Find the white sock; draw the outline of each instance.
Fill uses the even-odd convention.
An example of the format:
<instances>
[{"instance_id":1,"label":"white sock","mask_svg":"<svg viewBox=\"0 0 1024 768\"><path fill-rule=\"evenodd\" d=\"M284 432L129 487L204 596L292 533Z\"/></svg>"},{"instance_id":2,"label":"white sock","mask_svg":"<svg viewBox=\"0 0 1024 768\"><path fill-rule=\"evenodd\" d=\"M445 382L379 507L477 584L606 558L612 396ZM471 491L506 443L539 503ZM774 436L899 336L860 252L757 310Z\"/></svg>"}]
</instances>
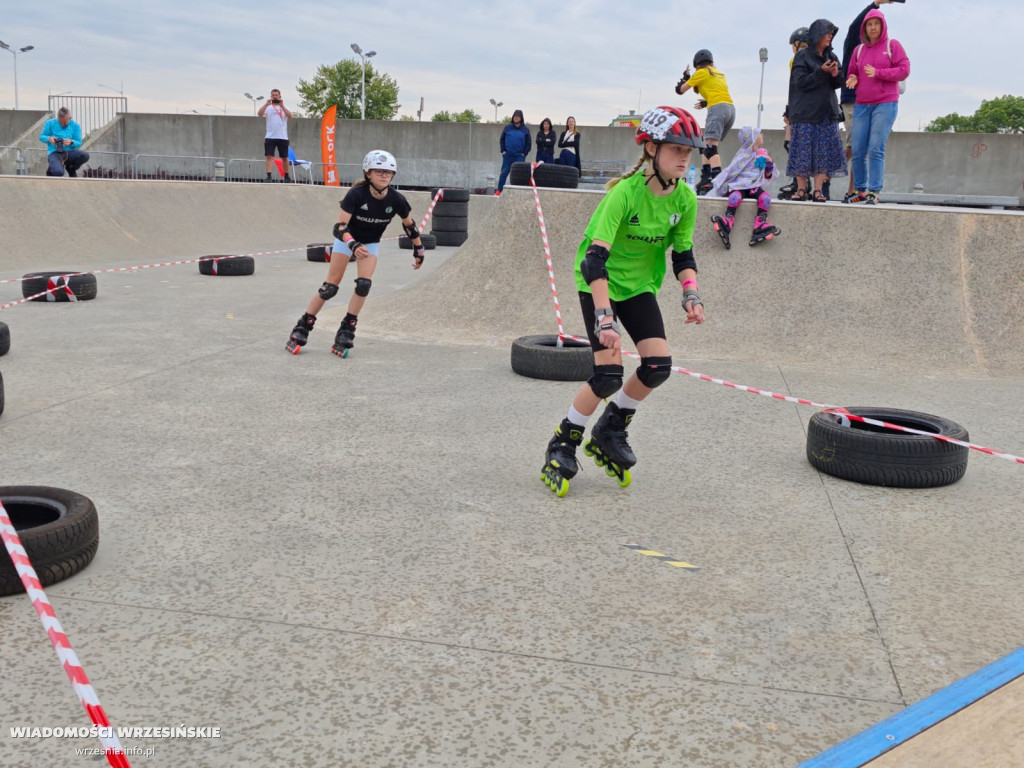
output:
<instances>
[{"instance_id":1,"label":"white sock","mask_svg":"<svg viewBox=\"0 0 1024 768\"><path fill-rule=\"evenodd\" d=\"M614 402L620 409L636 410L642 401L636 400L625 394L624 389L619 389L614 398Z\"/></svg>"},{"instance_id":2,"label":"white sock","mask_svg":"<svg viewBox=\"0 0 1024 768\"><path fill-rule=\"evenodd\" d=\"M579 412L571 405L568 411L567 418L572 424L585 428L590 417Z\"/></svg>"}]
</instances>

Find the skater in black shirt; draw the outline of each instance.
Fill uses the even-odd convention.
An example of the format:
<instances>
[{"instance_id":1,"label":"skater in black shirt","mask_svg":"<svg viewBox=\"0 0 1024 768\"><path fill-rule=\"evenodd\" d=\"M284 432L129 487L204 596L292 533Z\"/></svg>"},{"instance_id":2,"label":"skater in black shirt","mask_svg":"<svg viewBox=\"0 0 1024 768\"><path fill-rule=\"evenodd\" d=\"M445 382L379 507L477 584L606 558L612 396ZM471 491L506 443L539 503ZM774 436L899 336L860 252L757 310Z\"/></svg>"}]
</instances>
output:
<instances>
[{"instance_id":1,"label":"skater in black shirt","mask_svg":"<svg viewBox=\"0 0 1024 768\"><path fill-rule=\"evenodd\" d=\"M357 275L354 292L349 302L348 311L336 335L332 353L345 358L352 347L357 319L371 287L371 279L376 267L380 240L394 216L400 216L407 236L413 241L414 269L421 268L425 253L418 230L410 215L411 209L406 197L389 186L397 171L397 164L393 155L383 150L374 150L366 155L363 164L364 180L352 186L341 203L341 213L333 231L335 238L327 278L310 301L306 311L295 326L286 345L288 351L295 354L306 344L319 312L327 301L336 295L351 256L357 263Z\"/></svg>"}]
</instances>

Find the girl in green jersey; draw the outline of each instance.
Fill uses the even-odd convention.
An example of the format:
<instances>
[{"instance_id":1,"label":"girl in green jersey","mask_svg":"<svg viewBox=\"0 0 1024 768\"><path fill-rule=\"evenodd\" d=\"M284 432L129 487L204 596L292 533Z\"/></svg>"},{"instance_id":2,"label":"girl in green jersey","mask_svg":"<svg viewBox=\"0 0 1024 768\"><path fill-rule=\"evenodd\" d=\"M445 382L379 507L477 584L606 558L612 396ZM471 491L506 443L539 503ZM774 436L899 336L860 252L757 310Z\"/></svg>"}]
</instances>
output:
<instances>
[{"instance_id":1,"label":"girl in green jersey","mask_svg":"<svg viewBox=\"0 0 1024 768\"><path fill-rule=\"evenodd\" d=\"M594 376L581 388L548 445L541 479L560 497L567 493L570 479L577 473L576 448L581 445L586 425L602 400L612 397L583 450L624 487L631 483L629 469L636 461L625 432L639 404L671 375L671 360L661 313L656 297L666 273L666 251L671 249L673 273L683 289L682 303L687 323L704 323L704 310L698 290L692 241L697 209L696 195L688 185L678 183L690 166L691 151L705 147L697 121L686 110L663 106L646 111L635 135L644 154L630 173L612 182L588 225L575 262L576 284L594 355ZM623 384L621 340L623 326L633 341L642 361L637 371Z\"/></svg>"}]
</instances>

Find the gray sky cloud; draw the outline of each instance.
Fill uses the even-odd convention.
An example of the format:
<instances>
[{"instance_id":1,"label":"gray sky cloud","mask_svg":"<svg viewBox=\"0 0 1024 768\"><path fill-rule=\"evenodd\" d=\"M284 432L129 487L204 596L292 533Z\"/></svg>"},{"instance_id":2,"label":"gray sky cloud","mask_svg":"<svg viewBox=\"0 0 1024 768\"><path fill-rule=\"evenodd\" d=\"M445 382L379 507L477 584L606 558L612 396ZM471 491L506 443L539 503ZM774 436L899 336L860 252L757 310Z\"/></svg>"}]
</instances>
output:
<instances>
[{"instance_id":1,"label":"gray sky cloud","mask_svg":"<svg viewBox=\"0 0 1024 768\"><path fill-rule=\"evenodd\" d=\"M252 113L252 104L241 94L265 95L280 86L287 104L298 107L297 80L311 78L317 66L352 57L350 42L378 52L373 64L399 81L401 114L414 115L421 97L425 100L424 120L440 110L474 109L486 119L495 117L489 98L504 102L499 119L522 107L531 125L548 115L558 125L571 113L582 124L605 125L619 113L663 103L691 107L693 96L677 97L672 87L697 48L710 48L729 81L740 124L754 124L761 72L757 49L767 46L770 58L764 72L764 127L779 127L787 91L790 31L824 16L840 27L839 43L852 19L867 3L820 0L792 0L784 6L749 0L719 0L713 18L698 11L699 5L670 1L648 8L607 0L594 1L485 3L474 0L440 0L421 6L395 0L272 3L267 0L149 4L119 0L64 0L57 24L45 4L10 3L0 16L0 39L15 47L34 44L35 50L18 56L19 104L24 108L45 109L48 93L70 91L77 95L113 95L97 83L125 89L131 111ZM884 6L892 35L902 42L913 62L896 129L916 130L938 115L973 112L983 99L1023 92L1015 55L1024 35L1024 13L1016 0L913 0ZM13 58L0 50L0 107L14 107Z\"/></svg>"}]
</instances>

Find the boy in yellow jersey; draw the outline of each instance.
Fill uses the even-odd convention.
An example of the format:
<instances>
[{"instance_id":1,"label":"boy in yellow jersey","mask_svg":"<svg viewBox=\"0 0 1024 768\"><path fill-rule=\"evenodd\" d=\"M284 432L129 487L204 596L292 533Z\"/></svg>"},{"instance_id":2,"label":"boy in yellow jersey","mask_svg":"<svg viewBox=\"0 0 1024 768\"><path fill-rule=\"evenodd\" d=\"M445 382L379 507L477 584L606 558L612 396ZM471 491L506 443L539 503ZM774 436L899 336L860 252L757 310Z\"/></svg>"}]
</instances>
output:
<instances>
[{"instance_id":1,"label":"boy in yellow jersey","mask_svg":"<svg viewBox=\"0 0 1024 768\"><path fill-rule=\"evenodd\" d=\"M691 88L702 97L694 106L698 109L708 108L708 112L703 133L703 138L707 146L703 151L704 158L701 179L696 188L697 195L705 195L710 191L713 179L721 172L722 164L718 152L718 145L734 124L736 112L729 92L725 75L714 67L713 56L709 50L701 49L694 56L693 65L697 70L691 74L689 65L676 87L677 94L681 95Z\"/></svg>"}]
</instances>

